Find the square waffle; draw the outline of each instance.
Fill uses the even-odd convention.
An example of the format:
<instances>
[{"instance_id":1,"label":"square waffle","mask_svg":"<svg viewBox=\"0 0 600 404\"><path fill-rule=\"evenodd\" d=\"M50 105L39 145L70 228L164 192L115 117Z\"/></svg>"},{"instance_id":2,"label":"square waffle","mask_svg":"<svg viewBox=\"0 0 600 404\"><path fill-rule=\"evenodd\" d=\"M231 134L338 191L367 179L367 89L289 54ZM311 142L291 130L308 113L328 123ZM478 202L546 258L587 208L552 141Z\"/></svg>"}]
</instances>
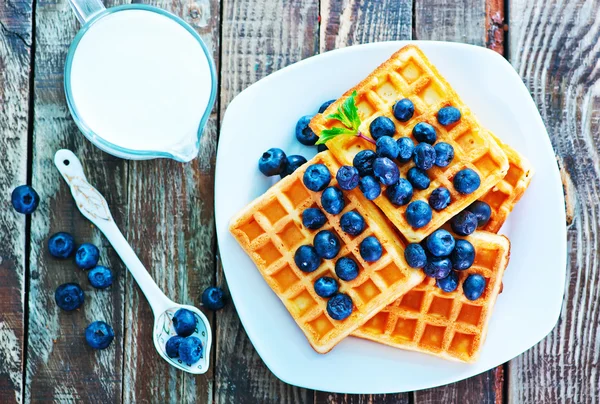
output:
<instances>
[{"instance_id":1,"label":"square waffle","mask_svg":"<svg viewBox=\"0 0 600 404\"><path fill-rule=\"evenodd\" d=\"M449 167L442 168L434 166L428 173L432 183L427 190L415 190L413 199L427 202L432 191L440 186L446 187L451 192L452 202L446 209L438 212L434 210L432 220L424 227L415 230L408 224L404 216L407 206L397 206L391 203L383 193L374 201L389 219L410 242L420 241L474 201L482 196L505 176L509 167L507 156L491 135L485 130L447 82L419 49L411 44L400 49L359 84L347 92L335 102L322 114L317 114L309 125L318 136L324 129L342 125L339 121L325 118L332 113L355 91L357 108L362 122L358 131L370 137L369 126L372 120L382 115L390 118L396 124L396 138L408 136L414 140L412 129L418 122L427 122L435 127L439 140L453 145L455 156ZM342 164L350 165L357 152L366 148L374 149L374 145L359 137L344 135L331 139L326 143L329 149ZM458 194L452 183L454 175L463 168L471 168L480 175L481 185L476 191L468 195ZM409 98L415 106L414 116L407 122L397 121L391 112L393 104L401 98ZM437 122L436 114L442 107L451 105L461 110L461 120L446 128ZM411 162L399 165L401 177L405 177L408 170L415 165Z\"/></svg>"},{"instance_id":2,"label":"square waffle","mask_svg":"<svg viewBox=\"0 0 600 404\"><path fill-rule=\"evenodd\" d=\"M339 215L330 215L321 208L321 192L312 192L305 187L302 180L304 172L309 165L320 163L325 164L333 175L330 185L336 185L335 174L340 165L329 152L324 151L273 186L264 194L251 203L231 220L230 231L255 264L268 284L283 303L306 336L310 344L317 352L326 353L340 341L388 304L424 280L422 271L410 268L404 260L404 245L381 212L357 190L343 192L347 205ZM341 241L343 247L337 257L350 256L359 264L359 276L350 282L339 281L340 287L339 291L350 296L353 302L353 312L347 319L340 321L331 318L326 311L327 299L318 296L314 290L314 281L323 276L330 276L337 280L334 269L335 260L323 260L319 268L310 274L300 271L294 261L294 253L299 246L312 243L316 233L324 228L334 231ZM354 238L341 230L339 221L342 214L355 209L364 219L367 225L364 232ZM384 250L382 257L376 262L368 263L362 259L358 250L360 241L372 234L379 240ZM319 230L310 230L302 225L301 213L308 207L319 207L327 217L327 224Z\"/></svg>"},{"instance_id":3,"label":"square waffle","mask_svg":"<svg viewBox=\"0 0 600 404\"><path fill-rule=\"evenodd\" d=\"M475 362L478 356L486 335L489 321L496 299L502 288L502 277L510 256L510 243L506 237L483 231L479 231L466 238L472 243L476 251L476 257L473 266L467 270L459 272L459 286L454 292L446 293L436 286L435 279L428 278L381 311L356 331L352 335L400 348L428 353L442 358L467 362ZM474 301L467 300L462 289L462 283L467 276L473 273L481 274L486 280L486 287L481 297Z\"/></svg>"}]
</instances>

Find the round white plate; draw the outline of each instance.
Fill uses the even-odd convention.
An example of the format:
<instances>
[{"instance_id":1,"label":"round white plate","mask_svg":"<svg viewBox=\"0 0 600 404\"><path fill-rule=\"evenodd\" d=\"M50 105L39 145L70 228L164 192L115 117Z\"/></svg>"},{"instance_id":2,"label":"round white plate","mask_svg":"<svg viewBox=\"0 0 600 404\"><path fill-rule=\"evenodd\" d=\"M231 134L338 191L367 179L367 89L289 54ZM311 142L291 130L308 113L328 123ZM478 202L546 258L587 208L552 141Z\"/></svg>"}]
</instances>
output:
<instances>
[{"instance_id":1,"label":"round white plate","mask_svg":"<svg viewBox=\"0 0 600 404\"><path fill-rule=\"evenodd\" d=\"M252 200L266 191L274 181L261 175L256 164L262 152L271 147L280 147L289 154L301 154L311 159L316 148L303 146L294 139L294 128L299 116L315 113L322 102L338 97L357 83L393 53L408 42L399 41L356 46L333 51L307 59L279 71L247 88L230 103L223 121L218 150L215 191L216 221L221 258L230 291L242 324L260 356L275 375L287 383L318 390L351 393L385 393L417 390L454 382L483 372L509 360L533 346L551 331L559 317L564 289L566 265L566 234L563 192L556 161L546 130L534 103L518 75L507 61L497 54L484 48L453 43L414 41L439 69L483 124L503 140L528 157L536 171L530 187L502 230L512 241L511 260L504 278L504 292L499 296L479 361L474 364L455 363L419 353L404 351L349 336L325 356L314 352L291 317L250 260L228 231L230 218Z\"/></svg>"}]
</instances>

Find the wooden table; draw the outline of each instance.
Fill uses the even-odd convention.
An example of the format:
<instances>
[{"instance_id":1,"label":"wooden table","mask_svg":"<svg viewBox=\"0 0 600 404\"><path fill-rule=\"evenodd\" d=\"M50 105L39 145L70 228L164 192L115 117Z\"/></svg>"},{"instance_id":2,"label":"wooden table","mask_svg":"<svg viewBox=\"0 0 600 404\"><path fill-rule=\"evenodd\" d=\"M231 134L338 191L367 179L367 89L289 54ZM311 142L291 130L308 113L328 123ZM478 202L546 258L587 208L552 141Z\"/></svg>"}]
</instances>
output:
<instances>
[{"instance_id":1,"label":"wooden table","mask_svg":"<svg viewBox=\"0 0 600 404\"><path fill-rule=\"evenodd\" d=\"M67 50L79 26L66 0L5 0L0 3L0 199L0 403L39 401L90 402L256 402L405 403L600 402L600 277L598 243L600 224L600 1L568 0L337 0L161 0L148 2L179 14L199 32L212 51L220 73L220 93L204 134L199 158L188 164L159 160L139 162L121 160L101 152L81 136L68 112L63 91L63 67ZM151 313L147 303L105 239L80 215L51 160L58 148L70 148L83 159L88 177L105 195L120 227L161 287L176 301L198 305L201 291L210 284L226 285L218 257L213 214L213 177L220 120L231 98L253 82L287 65L320 52L359 43L410 38L457 41L490 47L509 59L533 95L550 134L564 180L567 198L569 261L562 315L555 329L542 342L511 362L465 381L430 390L383 396L348 396L311 391L287 385L272 375L258 356L242 328L233 304L210 316L216 337L210 373L195 377L174 370L155 354L151 339ZM45 246L48 236L57 231L71 231L79 241L90 241L101 247L101 263L116 270L116 282L108 291L94 291L72 263L50 259ZM82 309L70 314L60 311L52 300L55 287L70 280L86 285L87 299ZM81 334L88 323L99 318L111 322L117 336L111 348L101 352L90 351ZM31 183L41 195L41 206L31 218L14 213L9 203L11 190L22 183ZM109 0L107 7L128 1Z\"/></svg>"}]
</instances>

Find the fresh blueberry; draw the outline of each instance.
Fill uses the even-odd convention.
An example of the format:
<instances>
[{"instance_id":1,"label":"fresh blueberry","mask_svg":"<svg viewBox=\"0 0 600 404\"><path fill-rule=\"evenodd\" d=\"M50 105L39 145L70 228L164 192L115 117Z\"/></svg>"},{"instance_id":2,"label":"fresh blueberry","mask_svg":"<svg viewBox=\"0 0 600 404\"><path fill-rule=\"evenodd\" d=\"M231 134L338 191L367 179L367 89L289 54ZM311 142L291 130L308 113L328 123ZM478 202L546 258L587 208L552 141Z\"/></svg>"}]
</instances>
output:
<instances>
[{"instance_id":1,"label":"fresh blueberry","mask_svg":"<svg viewBox=\"0 0 600 404\"><path fill-rule=\"evenodd\" d=\"M202 342L199 338L194 336L186 337L180 344L179 349L179 357L181 361L189 365L191 365L199 361L202 356L203 350Z\"/></svg>"},{"instance_id":2,"label":"fresh blueberry","mask_svg":"<svg viewBox=\"0 0 600 404\"><path fill-rule=\"evenodd\" d=\"M430 207L427 203L420 200L417 200L410 203L407 208L405 213L405 217L409 225L410 225L414 228L420 228L425 226L431 221L432 217L432 211Z\"/></svg>"},{"instance_id":3,"label":"fresh blueberry","mask_svg":"<svg viewBox=\"0 0 600 404\"><path fill-rule=\"evenodd\" d=\"M353 160L353 165L358 171L361 177L369 175L373 175L373 164L377 154L371 150L362 150L356 154Z\"/></svg>"},{"instance_id":4,"label":"fresh blueberry","mask_svg":"<svg viewBox=\"0 0 600 404\"><path fill-rule=\"evenodd\" d=\"M88 272L88 279L91 285L95 288L104 289L112 285L113 280L113 276L112 272L109 268L102 266L97 266Z\"/></svg>"},{"instance_id":5,"label":"fresh blueberry","mask_svg":"<svg viewBox=\"0 0 600 404\"><path fill-rule=\"evenodd\" d=\"M339 188L332 186L328 187L322 192L321 199L322 206L325 211L333 215L339 214L343 210L345 203L343 193Z\"/></svg>"},{"instance_id":6,"label":"fresh blueberry","mask_svg":"<svg viewBox=\"0 0 600 404\"><path fill-rule=\"evenodd\" d=\"M459 192L463 194L470 194L479 188L480 184L480 178L478 174L473 170L469 168L465 168L458 172L454 177L453 182L455 189Z\"/></svg>"},{"instance_id":7,"label":"fresh blueberry","mask_svg":"<svg viewBox=\"0 0 600 404\"><path fill-rule=\"evenodd\" d=\"M336 101L337 100L334 99L327 101L323 103L320 107L318 111L318 113L323 113L330 105Z\"/></svg>"},{"instance_id":8,"label":"fresh blueberry","mask_svg":"<svg viewBox=\"0 0 600 404\"><path fill-rule=\"evenodd\" d=\"M466 236L472 234L476 230L478 221L476 215L466 209L452 218L450 222L452 230L457 234L462 236Z\"/></svg>"},{"instance_id":9,"label":"fresh blueberry","mask_svg":"<svg viewBox=\"0 0 600 404\"><path fill-rule=\"evenodd\" d=\"M321 260L314 247L309 245L301 245L296 251L294 257L294 261L297 266L301 271L309 273L314 271L320 266Z\"/></svg>"},{"instance_id":10,"label":"fresh blueberry","mask_svg":"<svg viewBox=\"0 0 600 404\"><path fill-rule=\"evenodd\" d=\"M12 192L11 196L11 200L13 207L18 213L27 214L31 214L37 209L40 199L38 194L31 186L27 185L22 185L15 188Z\"/></svg>"},{"instance_id":11,"label":"fresh blueberry","mask_svg":"<svg viewBox=\"0 0 600 404\"><path fill-rule=\"evenodd\" d=\"M429 251L433 256L440 257L449 256L453 250L455 246L455 240L453 236L447 231L442 229L438 229L429 236L428 235L426 243Z\"/></svg>"},{"instance_id":12,"label":"fresh blueberry","mask_svg":"<svg viewBox=\"0 0 600 404\"><path fill-rule=\"evenodd\" d=\"M335 257L339 252L341 248L341 244L339 239L332 231L328 230L320 230L315 236L313 242L315 250L319 257L326 259L331 259Z\"/></svg>"},{"instance_id":13,"label":"fresh blueberry","mask_svg":"<svg viewBox=\"0 0 600 404\"><path fill-rule=\"evenodd\" d=\"M165 350L167 354L168 357L173 358L179 358L179 347L184 338L179 336L172 336L167 340Z\"/></svg>"},{"instance_id":14,"label":"fresh blueberry","mask_svg":"<svg viewBox=\"0 0 600 404\"><path fill-rule=\"evenodd\" d=\"M304 145L311 146L317 142L318 138L317 136L309 126L310 121L314 117L311 115L307 115L300 118L296 125L295 131L295 135L297 140Z\"/></svg>"},{"instance_id":15,"label":"fresh blueberry","mask_svg":"<svg viewBox=\"0 0 600 404\"><path fill-rule=\"evenodd\" d=\"M368 262L375 262L381 258L383 251L381 244L378 239L374 236L368 236L360 243L359 248L360 254L363 259Z\"/></svg>"},{"instance_id":16,"label":"fresh blueberry","mask_svg":"<svg viewBox=\"0 0 600 404\"><path fill-rule=\"evenodd\" d=\"M445 126L450 125L459 121L461 117L460 111L455 107L451 106L447 106L440 109L437 114L437 119L440 124Z\"/></svg>"},{"instance_id":17,"label":"fresh blueberry","mask_svg":"<svg viewBox=\"0 0 600 404\"><path fill-rule=\"evenodd\" d=\"M283 171L287 162L287 158L285 153L281 149L277 148L271 148L262 154L259 160L258 165L259 170L266 176L272 176L281 174Z\"/></svg>"},{"instance_id":18,"label":"fresh blueberry","mask_svg":"<svg viewBox=\"0 0 600 404\"><path fill-rule=\"evenodd\" d=\"M438 142L434 147L435 153L436 151L436 156L435 165L439 167L446 167L450 164L454 157L454 151L453 147L449 144L444 142Z\"/></svg>"},{"instance_id":19,"label":"fresh blueberry","mask_svg":"<svg viewBox=\"0 0 600 404\"><path fill-rule=\"evenodd\" d=\"M413 157L416 166L423 170L427 170L431 168L435 164L436 158L436 153L434 148L430 144L424 143L419 143L415 148Z\"/></svg>"},{"instance_id":20,"label":"fresh blueberry","mask_svg":"<svg viewBox=\"0 0 600 404\"><path fill-rule=\"evenodd\" d=\"M458 285L458 281L459 281L457 273L451 270L450 273L446 277L436 280L436 285L443 291L447 293L453 292L457 289Z\"/></svg>"},{"instance_id":21,"label":"fresh blueberry","mask_svg":"<svg viewBox=\"0 0 600 404\"><path fill-rule=\"evenodd\" d=\"M90 243L82 243L77 249L75 256L75 264L81 269L90 269L96 266L99 260L99 249L94 245Z\"/></svg>"},{"instance_id":22,"label":"fresh blueberry","mask_svg":"<svg viewBox=\"0 0 600 404\"><path fill-rule=\"evenodd\" d=\"M329 299L327 306L327 311L330 317L335 320L343 320L347 318L351 315L353 308L353 303L351 299L347 294L338 293Z\"/></svg>"},{"instance_id":23,"label":"fresh blueberry","mask_svg":"<svg viewBox=\"0 0 600 404\"><path fill-rule=\"evenodd\" d=\"M69 257L73 254L75 247L74 239L72 235L68 233L64 232L58 232L51 236L48 241L48 248L49 252L52 256L56 258L60 258L64 259Z\"/></svg>"},{"instance_id":24,"label":"fresh blueberry","mask_svg":"<svg viewBox=\"0 0 600 404\"><path fill-rule=\"evenodd\" d=\"M397 141L399 153L397 158L399 162L404 163L409 161L413 156L414 151L415 147L414 143L412 139L408 137L399 137Z\"/></svg>"},{"instance_id":25,"label":"fresh blueberry","mask_svg":"<svg viewBox=\"0 0 600 404\"><path fill-rule=\"evenodd\" d=\"M178 336L186 337L193 334L196 328L197 324L197 320L193 312L189 310L183 308L176 311L172 319L172 324Z\"/></svg>"},{"instance_id":26,"label":"fresh blueberry","mask_svg":"<svg viewBox=\"0 0 600 404\"><path fill-rule=\"evenodd\" d=\"M392 137L388 136L382 136L377 140L376 145L376 153L378 157L386 157L393 160L397 158L399 153L399 147L396 141Z\"/></svg>"},{"instance_id":27,"label":"fresh blueberry","mask_svg":"<svg viewBox=\"0 0 600 404\"><path fill-rule=\"evenodd\" d=\"M365 227L365 221L361 215L355 211L350 211L345 213L341 216L340 223L340 227L344 232L353 236L357 236L362 233Z\"/></svg>"},{"instance_id":28,"label":"fresh blueberry","mask_svg":"<svg viewBox=\"0 0 600 404\"><path fill-rule=\"evenodd\" d=\"M97 350L101 350L107 348L112 342L114 338L114 331L110 325L103 321L94 321L86 327L85 332L85 338L88 345L92 348Z\"/></svg>"},{"instance_id":29,"label":"fresh blueberry","mask_svg":"<svg viewBox=\"0 0 600 404\"><path fill-rule=\"evenodd\" d=\"M329 150L327 149L329 148L325 145L327 144L318 144L317 146L317 150L319 153L325 151Z\"/></svg>"},{"instance_id":30,"label":"fresh blueberry","mask_svg":"<svg viewBox=\"0 0 600 404\"><path fill-rule=\"evenodd\" d=\"M316 294L321 297L326 298L333 296L337 292L339 287L337 281L333 278L325 276L316 280L314 285L314 289Z\"/></svg>"},{"instance_id":31,"label":"fresh blueberry","mask_svg":"<svg viewBox=\"0 0 600 404\"><path fill-rule=\"evenodd\" d=\"M396 133L396 129L393 121L389 118L382 116L376 118L370 123L369 130L371 135L373 139L377 140L384 136L392 137Z\"/></svg>"},{"instance_id":32,"label":"fresh blueberry","mask_svg":"<svg viewBox=\"0 0 600 404\"><path fill-rule=\"evenodd\" d=\"M478 223L478 227L485 226L488 222L490 218L492 213L490 205L485 202L481 201L475 201L468 207L466 209L471 212L474 213L477 218Z\"/></svg>"},{"instance_id":33,"label":"fresh blueberry","mask_svg":"<svg viewBox=\"0 0 600 404\"><path fill-rule=\"evenodd\" d=\"M307 162L306 158L300 155L291 155L287 156L286 163L280 175L283 178L291 174L298 168L302 165Z\"/></svg>"},{"instance_id":34,"label":"fresh blueberry","mask_svg":"<svg viewBox=\"0 0 600 404\"><path fill-rule=\"evenodd\" d=\"M421 245L417 243L408 244L404 252L404 256L409 266L416 268L423 268L427 262L427 256L425 251Z\"/></svg>"},{"instance_id":35,"label":"fresh blueberry","mask_svg":"<svg viewBox=\"0 0 600 404\"><path fill-rule=\"evenodd\" d=\"M405 122L409 120L413 117L415 109L414 108L414 104L409 99L405 98L396 102L393 107L393 114L395 118L402 122Z\"/></svg>"},{"instance_id":36,"label":"fresh blueberry","mask_svg":"<svg viewBox=\"0 0 600 404\"><path fill-rule=\"evenodd\" d=\"M331 180L331 175L327 167L323 164L313 164L308 167L305 172L303 176L303 182L306 187L310 190L316 192L321 191L326 188L329 184Z\"/></svg>"},{"instance_id":37,"label":"fresh blueberry","mask_svg":"<svg viewBox=\"0 0 600 404\"><path fill-rule=\"evenodd\" d=\"M429 198L429 204L434 210L439 211L445 209L449 205L451 201L451 195L448 189L444 187L439 187L432 192Z\"/></svg>"},{"instance_id":38,"label":"fresh blueberry","mask_svg":"<svg viewBox=\"0 0 600 404\"><path fill-rule=\"evenodd\" d=\"M358 264L352 259L347 257L342 257L336 261L335 268L336 275L342 280L346 281L350 281L354 280L358 276L359 270Z\"/></svg>"},{"instance_id":39,"label":"fresh blueberry","mask_svg":"<svg viewBox=\"0 0 600 404\"><path fill-rule=\"evenodd\" d=\"M206 308L214 311L222 309L226 303L226 298L224 292L220 287L211 286L206 288L203 292L201 297L202 305Z\"/></svg>"},{"instance_id":40,"label":"fresh blueberry","mask_svg":"<svg viewBox=\"0 0 600 404\"><path fill-rule=\"evenodd\" d=\"M413 167L408 170L407 174L407 178L414 188L420 190L424 190L428 188L430 184L430 179L427 172L417 167Z\"/></svg>"},{"instance_id":41,"label":"fresh blueberry","mask_svg":"<svg viewBox=\"0 0 600 404\"><path fill-rule=\"evenodd\" d=\"M452 265L450 259L446 257L431 257L426 264L423 269L424 273L428 276L436 279L440 279L444 278L449 275L452 269Z\"/></svg>"},{"instance_id":42,"label":"fresh blueberry","mask_svg":"<svg viewBox=\"0 0 600 404\"><path fill-rule=\"evenodd\" d=\"M56 289L55 294L55 301L58 306L62 309L66 311L72 311L79 308L83 304L85 296L84 297L84 292L81 287L77 284L73 283L66 283L61 285Z\"/></svg>"},{"instance_id":43,"label":"fresh blueberry","mask_svg":"<svg viewBox=\"0 0 600 404\"><path fill-rule=\"evenodd\" d=\"M405 205L410 202L413 196L413 188L409 181L403 178L400 178L397 183L390 186L386 188L386 195L390 202L397 206L401 206Z\"/></svg>"},{"instance_id":44,"label":"fresh blueberry","mask_svg":"<svg viewBox=\"0 0 600 404\"><path fill-rule=\"evenodd\" d=\"M342 166L338 171L336 175L336 179L340 188L348 191L353 189L357 187L360 179L359 172L355 167L351 166Z\"/></svg>"},{"instance_id":45,"label":"fresh blueberry","mask_svg":"<svg viewBox=\"0 0 600 404\"><path fill-rule=\"evenodd\" d=\"M419 144L423 142L432 145L437 141L437 135L434 127L426 122L420 122L413 127L412 133L414 137Z\"/></svg>"},{"instance_id":46,"label":"fresh blueberry","mask_svg":"<svg viewBox=\"0 0 600 404\"><path fill-rule=\"evenodd\" d=\"M365 197L369 200L373 200L377 198L381 193L381 187L378 181L372 176L365 176L360 179L359 188Z\"/></svg>"},{"instance_id":47,"label":"fresh blueberry","mask_svg":"<svg viewBox=\"0 0 600 404\"><path fill-rule=\"evenodd\" d=\"M464 294L469 300L473 301L478 299L483 293L485 289L486 285L486 281L484 277L478 274L472 274L467 277L463 283L463 290Z\"/></svg>"},{"instance_id":48,"label":"fresh blueberry","mask_svg":"<svg viewBox=\"0 0 600 404\"><path fill-rule=\"evenodd\" d=\"M375 159L373 165L374 175L382 184L386 186L390 186L397 183L399 178L399 170L397 165L393 161L386 157L379 157Z\"/></svg>"},{"instance_id":49,"label":"fresh blueberry","mask_svg":"<svg viewBox=\"0 0 600 404\"><path fill-rule=\"evenodd\" d=\"M453 269L458 270L465 270L471 267L474 261L476 253L474 246L468 241L463 239L458 239L454 249L450 256L452 263Z\"/></svg>"},{"instance_id":50,"label":"fresh blueberry","mask_svg":"<svg viewBox=\"0 0 600 404\"><path fill-rule=\"evenodd\" d=\"M302 221L304 226L312 230L316 230L320 228L324 225L326 221L326 217L324 213L320 209L316 208L308 208L303 211L302 216Z\"/></svg>"}]
</instances>

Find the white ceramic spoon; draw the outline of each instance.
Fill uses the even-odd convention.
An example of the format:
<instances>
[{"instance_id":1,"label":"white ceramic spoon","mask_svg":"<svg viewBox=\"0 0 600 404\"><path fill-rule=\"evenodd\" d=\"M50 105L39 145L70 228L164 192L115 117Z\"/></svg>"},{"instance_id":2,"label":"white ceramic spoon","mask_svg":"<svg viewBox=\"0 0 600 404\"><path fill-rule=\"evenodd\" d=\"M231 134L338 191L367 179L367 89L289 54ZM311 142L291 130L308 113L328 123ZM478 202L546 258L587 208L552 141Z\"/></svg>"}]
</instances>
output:
<instances>
[{"instance_id":1,"label":"white ceramic spoon","mask_svg":"<svg viewBox=\"0 0 600 404\"><path fill-rule=\"evenodd\" d=\"M149 302L155 318L153 336L155 348L162 357L173 366L190 373L201 374L208 370L212 335L209 321L200 310L193 306L177 304L168 298L156 284L118 228L112 217L105 199L93 186L88 183L79 160L71 151L63 149L56 152L54 162L59 171L69 186L72 194L81 213L102 231L131 273ZM201 360L191 365L186 364L179 360L169 358L165 349L166 341L172 336L176 334L172 326L172 318L176 311L181 308L188 309L195 314L197 321L197 326L193 335L202 340L203 350Z\"/></svg>"}]
</instances>

